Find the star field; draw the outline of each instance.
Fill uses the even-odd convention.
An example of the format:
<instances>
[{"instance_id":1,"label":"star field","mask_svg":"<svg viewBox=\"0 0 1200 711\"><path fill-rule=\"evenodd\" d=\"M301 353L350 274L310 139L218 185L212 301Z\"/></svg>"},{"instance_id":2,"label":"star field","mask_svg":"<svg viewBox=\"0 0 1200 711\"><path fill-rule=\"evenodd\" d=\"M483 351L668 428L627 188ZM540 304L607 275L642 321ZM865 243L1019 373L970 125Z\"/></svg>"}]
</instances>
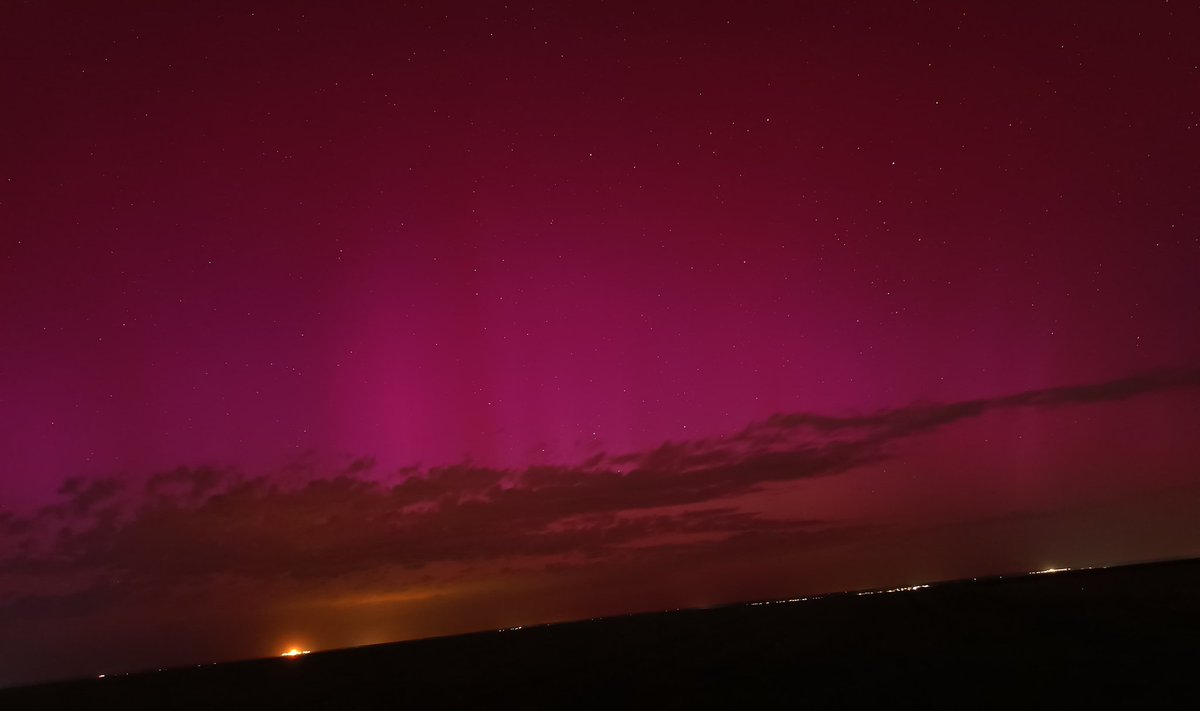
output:
<instances>
[{"instance_id":1,"label":"star field","mask_svg":"<svg viewBox=\"0 0 1200 711\"><path fill-rule=\"evenodd\" d=\"M1197 554L1200 538L1185 523L1200 493L1196 369L1200 361L1200 46L1200 13L1190 4L982 6L968 3L399 3L251 2L177 6L12 4L0 11L5 60L0 182L0 647L29 649L25 659L0 668L0 683L148 664L224 659L605 614L989 573ZM88 646L119 628L110 652Z\"/></svg>"}]
</instances>

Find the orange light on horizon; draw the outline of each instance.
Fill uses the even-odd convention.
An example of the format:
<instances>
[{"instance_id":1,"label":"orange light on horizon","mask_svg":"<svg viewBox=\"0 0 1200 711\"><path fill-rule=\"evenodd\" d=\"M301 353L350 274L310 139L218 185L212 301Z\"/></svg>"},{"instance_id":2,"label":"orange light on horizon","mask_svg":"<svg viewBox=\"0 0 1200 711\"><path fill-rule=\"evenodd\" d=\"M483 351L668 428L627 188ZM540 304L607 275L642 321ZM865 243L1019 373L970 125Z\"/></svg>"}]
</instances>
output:
<instances>
[{"instance_id":1,"label":"orange light on horizon","mask_svg":"<svg viewBox=\"0 0 1200 711\"><path fill-rule=\"evenodd\" d=\"M310 650L303 650L296 648L292 648L287 651L281 654L282 657L296 657L302 655L310 654Z\"/></svg>"}]
</instances>

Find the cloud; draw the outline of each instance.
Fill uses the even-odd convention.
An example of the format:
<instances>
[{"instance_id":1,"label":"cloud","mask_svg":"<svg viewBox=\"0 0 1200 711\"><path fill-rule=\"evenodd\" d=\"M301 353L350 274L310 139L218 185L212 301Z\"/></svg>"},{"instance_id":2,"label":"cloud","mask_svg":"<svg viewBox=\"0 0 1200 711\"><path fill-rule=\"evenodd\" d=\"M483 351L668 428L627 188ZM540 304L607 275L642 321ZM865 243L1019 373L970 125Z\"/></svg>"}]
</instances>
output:
<instances>
[{"instance_id":1,"label":"cloud","mask_svg":"<svg viewBox=\"0 0 1200 711\"><path fill-rule=\"evenodd\" d=\"M391 485L373 476L374 460L365 457L329 475L312 474L307 480L246 475L227 469L182 467L152 476L140 490L111 479L69 479L60 490L61 502L30 517L0 516L0 587L10 605L26 611L62 609L73 599L94 600L85 593L117 578L167 593L219 575L262 580L331 580L388 565L412 570L443 563L481 564L515 558L602 560L654 545L713 551L819 534L835 528L835 522L779 520L733 509L725 501L773 483L839 475L888 458L891 444L993 411L1018 408L1045 409L1114 401L1152 392L1200 386L1200 368L1156 371L1101 383L1037 390L999 397L940 404L920 404L861 415L839 417L799 413L775 415L730 436L664 444L652 450L613 456L599 454L574 466L535 466L519 471L467 464L408 470L402 481ZM39 608L38 595L53 596Z\"/></svg>"},{"instance_id":2,"label":"cloud","mask_svg":"<svg viewBox=\"0 0 1200 711\"><path fill-rule=\"evenodd\" d=\"M1100 383L1033 390L1011 395L941 404L917 404L859 416L838 417L800 413L775 415L759 423L754 423L738 434L736 439L760 444L785 440L805 431L822 435L833 436L849 432L871 434L874 441L883 441L918 434L998 410L1017 408L1050 409L1067 406L1116 401L1161 391L1184 389L1200 386L1200 367L1158 369Z\"/></svg>"},{"instance_id":3,"label":"cloud","mask_svg":"<svg viewBox=\"0 0 1200 711\"><path fill-rule=\"evenodd\" d=\"M77 516L89 513L99 504L116 496L120 491L122 487L120 482L112 478L88 480L81 477L73 477L66 480L60 488L59 493L67 498L70 503L68 511Z\"/></svg>"},{"instance_id":4,"label":"cloud","mask_svg":"<svg viewBox=\"0 0 1200 711\"><path fill-rule=\"evenodd\" d=\"M146 484L146 492L151 496L170 498L201 499L214 491L224 478L224 472L211 467L180 467L173 470L153 475Z\"/></svg>"}]
</instances>

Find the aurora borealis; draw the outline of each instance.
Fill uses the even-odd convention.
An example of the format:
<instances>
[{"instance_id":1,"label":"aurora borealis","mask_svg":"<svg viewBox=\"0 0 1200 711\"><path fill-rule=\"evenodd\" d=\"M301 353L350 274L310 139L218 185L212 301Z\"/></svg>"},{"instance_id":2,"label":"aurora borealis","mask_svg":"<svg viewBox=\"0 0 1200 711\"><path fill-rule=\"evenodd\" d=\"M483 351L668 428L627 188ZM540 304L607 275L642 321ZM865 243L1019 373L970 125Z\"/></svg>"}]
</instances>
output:
<instances>
[{"instance_id":1,"label":"aurora borealis","mask_svg":"<svg viewBox=\"0 0 1200 711\"><path fill-rule=\"evenodd\" d=\"M0 173L0 683L278 654L556 620L1070 565L1097 565L1200 554L1200 212L1200 10L1182 3L491 3L12 3L0 10L4 92Z\"/></svg>"}]
</instances>

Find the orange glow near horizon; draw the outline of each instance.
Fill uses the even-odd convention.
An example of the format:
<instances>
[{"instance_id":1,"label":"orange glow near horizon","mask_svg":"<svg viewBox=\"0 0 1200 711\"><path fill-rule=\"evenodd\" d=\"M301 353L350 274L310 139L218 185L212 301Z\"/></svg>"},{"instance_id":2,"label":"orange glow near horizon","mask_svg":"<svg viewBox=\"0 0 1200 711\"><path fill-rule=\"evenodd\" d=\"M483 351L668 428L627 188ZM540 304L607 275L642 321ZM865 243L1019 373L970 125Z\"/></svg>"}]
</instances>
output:
<instances>
[{"instance_id":1,"label":"orange glow near horizon","mask_svg":"<svg viewBox=\"0 0 1200 711\"><path fill-rule=\"evenodd\" d=\"M283 657L295 657L308 654L310 653L310 650L303 650L296 648L292 648L280 654Z\"/></svg>"}]
</instances>

